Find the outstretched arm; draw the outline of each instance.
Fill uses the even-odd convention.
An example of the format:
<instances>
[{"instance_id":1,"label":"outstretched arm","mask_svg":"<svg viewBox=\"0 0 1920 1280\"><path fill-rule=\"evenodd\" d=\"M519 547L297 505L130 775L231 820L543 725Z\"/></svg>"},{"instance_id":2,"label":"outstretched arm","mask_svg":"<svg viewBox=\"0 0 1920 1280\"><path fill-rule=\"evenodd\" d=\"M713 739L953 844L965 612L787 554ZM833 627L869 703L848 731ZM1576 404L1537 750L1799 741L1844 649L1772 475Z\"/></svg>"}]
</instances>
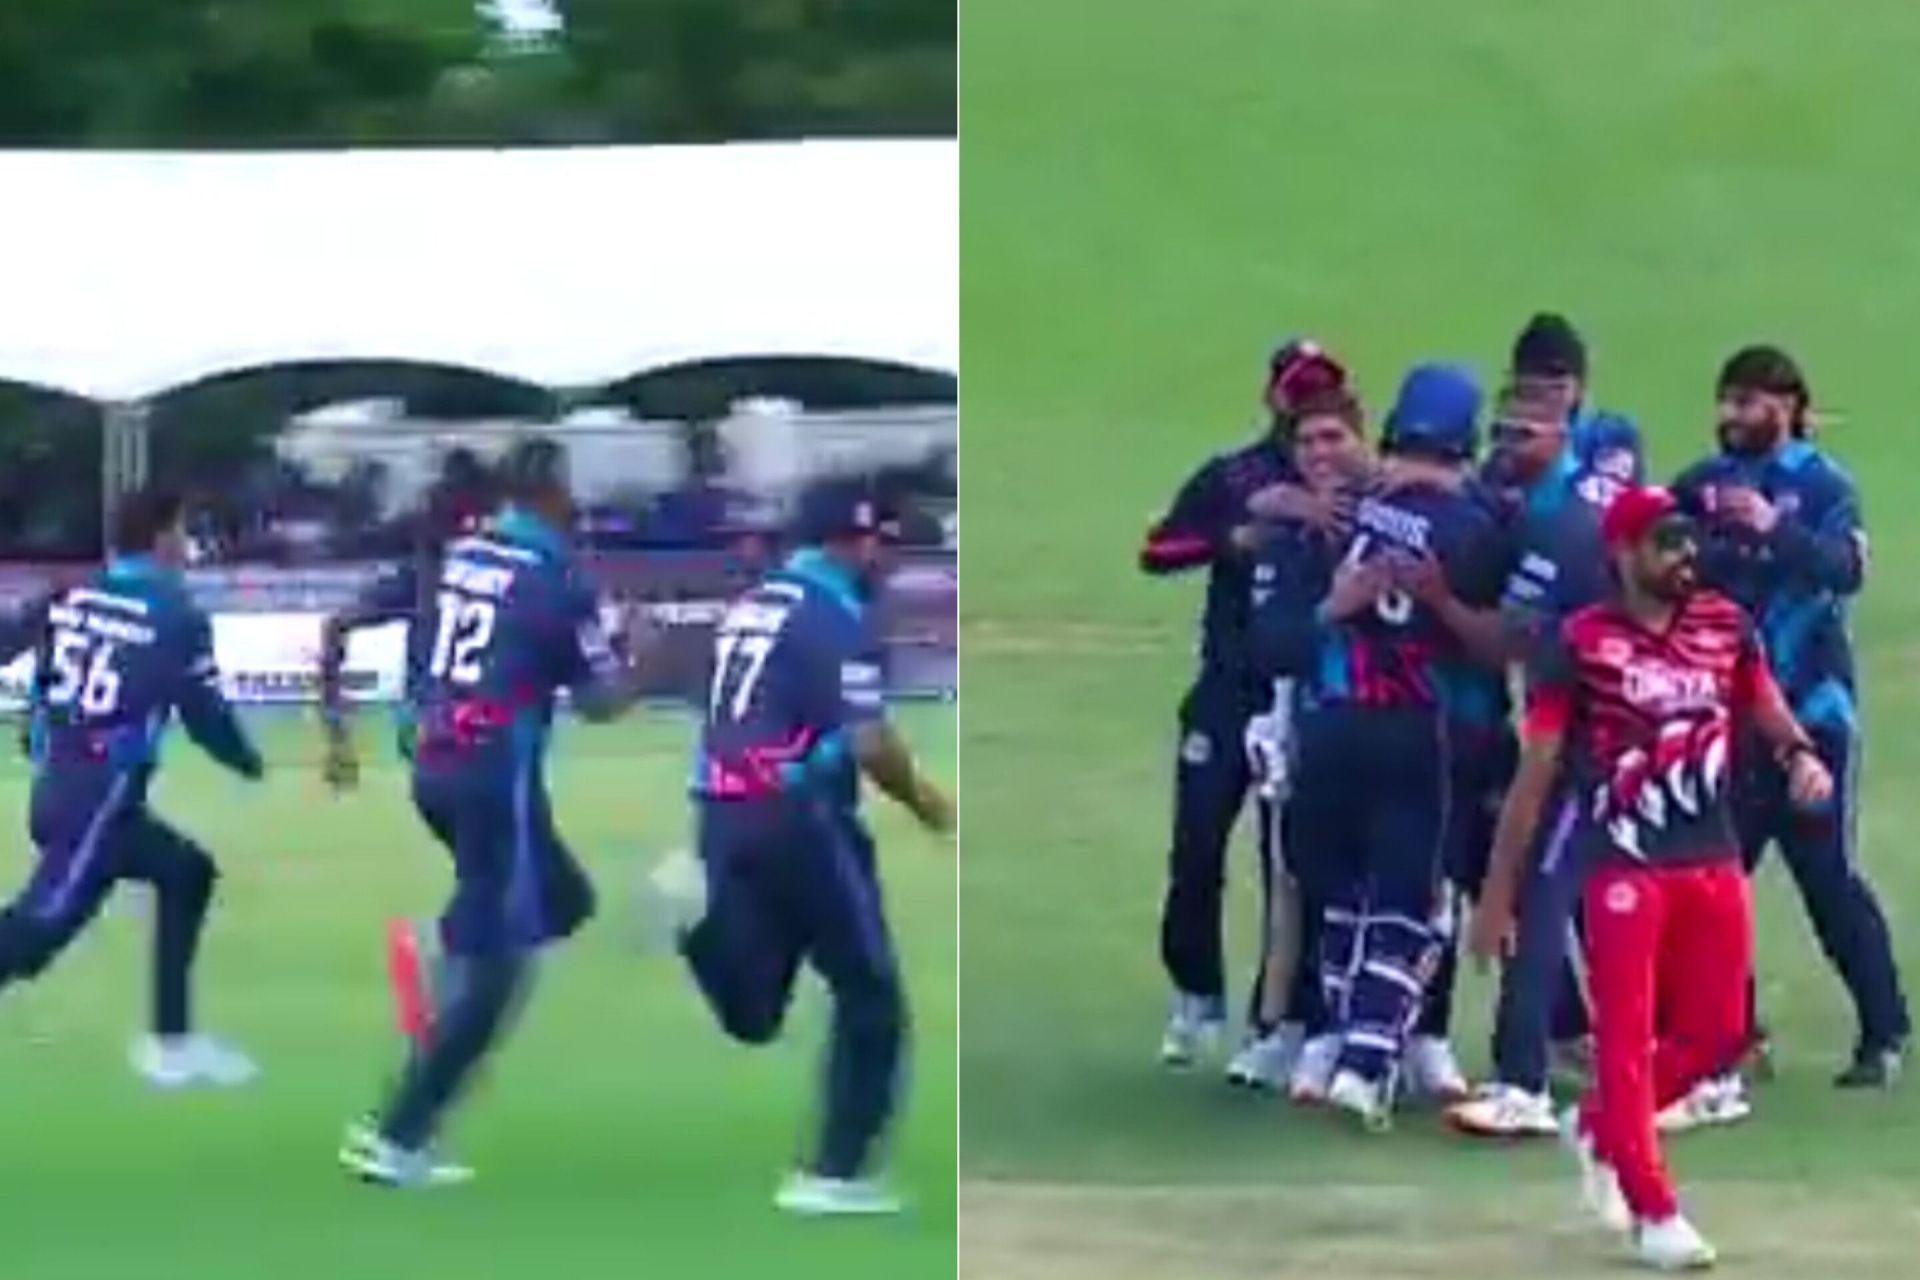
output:
<instances>
[{"instance_id":1,"label":"outstretched arm","mask_svg":"<svg viewBox=\"0 0 1920 1280\"><path fill-rule=\"evenodd\" d=\"M415 564L409 563L377 579L353 605L322 622L318 677L319 705L325 737L323 772L329 785L338 791L355 785L358 777L358 762L347 721L347 708L343 686L343 674L349 638L353 631L402 621L419 616L422 590L427 580Z\"/></svg>"},{"instance_id":2,"label":"outstretched arm","mask_svg":"<svg viewBox=\"0 0 1920 1280\"><path fill-rule=\"evenodd\" d=\"M197 613L189 618L185 635L185 654L175 698L184 728L195 743L225 767L251 780L262 776L264 763L221 690L219 672L213 651L210 624L205 616Z\"/></svg>"},{"instance_id":3,"label":"outstretched arm","mask_svg":"<svg viewBox=\"0 0 1920 1280\"><path fill-rule=\"evenodd\" d=\"M1866 561L1866 540L1857 499L1850 482L1841 479L1839 491L1817 522L1811 524L1792 519L1777 519L1771 538L1775 554L1818 587L1844 597L1858 592L1864 584Z\"/></svg>"},{"instance_id":4,"label":"outstretched arm","mask_svg":"<svg viewBox=\"0 0 1920 1280\"><path fill-rule=\"evenodd\" d=\"M575 597L570 611L571 633L563 643L566 677L562 682L570 688L575 711L590 722L601 723L621 717L639 701L644 691L645 666L652 637L639 625L637 610L625 610L622 628L627 640L625 657L615 651L600 617L598 603L591 593L581 590Z\"/></svg>"},{"instance_id":5,"label":"outstretched arm","mask_svg":"<svg viewBox=\"0 0 1920 1280\"><path fill-rule=\"evenodd\" d=\"M49 594L38 597L18 609L0 613L0 666L8 663L34 646L45 627L48 609L54 597Z\"/></svg>"},{"instance_id":6,"label":"outstretched arm","mask_svg":"<svg viewBox=\"0 0 1920 1280\"><path fill-rule=\"evenodd\" d=\"M1151 575L1168 575L1204 566L1224 556L1240 553L1252 544L1237 524L1240 514L1231 510L1218 459L1209 461L1181 487L1168 511L1149 529L1139 553L1140 569Z\"/></svg>"}]
</instances>

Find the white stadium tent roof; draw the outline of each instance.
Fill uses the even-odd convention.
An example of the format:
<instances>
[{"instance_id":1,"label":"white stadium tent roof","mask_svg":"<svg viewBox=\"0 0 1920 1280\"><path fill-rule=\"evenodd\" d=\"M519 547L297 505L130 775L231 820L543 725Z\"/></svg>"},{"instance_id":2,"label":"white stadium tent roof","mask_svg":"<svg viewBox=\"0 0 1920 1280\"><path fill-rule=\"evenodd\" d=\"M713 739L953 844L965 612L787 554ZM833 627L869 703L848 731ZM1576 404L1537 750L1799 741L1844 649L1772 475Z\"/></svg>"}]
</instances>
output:
<instances>
[{"instance_id":1,"label":"white stadium tent roof","mask_svg":"<svg viewBox=\"0 0 1920 1280\"><path fill-rule=\"evenodd\" d=\"M767 355L850 357L958 372L958 153L953 141L824 141L695 147L255 153L0 152L0 377L125 404L220 374L300 360L400 360L464 366L555 388L593 385L685 361Z\"/></svg>"}]
</instances>

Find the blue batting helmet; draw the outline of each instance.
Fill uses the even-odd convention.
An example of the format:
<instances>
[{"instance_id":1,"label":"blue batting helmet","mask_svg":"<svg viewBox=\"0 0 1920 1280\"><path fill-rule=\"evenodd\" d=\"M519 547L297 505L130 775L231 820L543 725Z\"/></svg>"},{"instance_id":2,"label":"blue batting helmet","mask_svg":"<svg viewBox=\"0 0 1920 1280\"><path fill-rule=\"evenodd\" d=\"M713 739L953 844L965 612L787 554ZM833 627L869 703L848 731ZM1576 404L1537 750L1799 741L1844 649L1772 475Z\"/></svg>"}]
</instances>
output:
<instances>
[{"instance_id":1,"label":"blue batting helmet","mask_svg":"<svg viewBox=\"0 0 1920 1280\"><path fill-rule=\"evenodd\" d=\"M1388 452L1429 456L1449 460L1464 460L1472 458L1478 446L1478 423L1482 394L1477 378L1467 369L1456 365L1431 363L1417 366L1406 375L1383 429L1382 448Z\"/></svg>"}]
</instances>

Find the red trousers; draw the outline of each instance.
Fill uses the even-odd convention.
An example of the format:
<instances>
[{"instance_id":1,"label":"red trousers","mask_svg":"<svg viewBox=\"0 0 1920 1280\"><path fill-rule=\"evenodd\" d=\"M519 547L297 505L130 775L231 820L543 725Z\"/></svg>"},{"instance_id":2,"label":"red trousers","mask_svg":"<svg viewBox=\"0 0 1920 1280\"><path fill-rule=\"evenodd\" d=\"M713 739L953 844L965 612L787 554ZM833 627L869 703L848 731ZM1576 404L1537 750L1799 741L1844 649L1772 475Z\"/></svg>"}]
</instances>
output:
<instances>
[{"instance_id":1,"label":"red trousers","mask_svg":"<svg viewBox=\"0 0 1920 1280\"><path fill-rule=\"evenodd\" d=\"M1748 1028L1747 990L1752 967L1753 929L1748 883L1737 857L1723 861L1678 866L1606 865L1594 872L1585 890L1584 903L1596 1060L1593 1086L1581 1105L1581 1128L1591 1136L1597 1156L1613 1167L1629 1206L1640 1219L1663 1219L1678 1209L1655 1126L1657 1112L1688 1093L1698 1082L1734 1067L1746 1047Z\"/></svg>"}]
</instances>

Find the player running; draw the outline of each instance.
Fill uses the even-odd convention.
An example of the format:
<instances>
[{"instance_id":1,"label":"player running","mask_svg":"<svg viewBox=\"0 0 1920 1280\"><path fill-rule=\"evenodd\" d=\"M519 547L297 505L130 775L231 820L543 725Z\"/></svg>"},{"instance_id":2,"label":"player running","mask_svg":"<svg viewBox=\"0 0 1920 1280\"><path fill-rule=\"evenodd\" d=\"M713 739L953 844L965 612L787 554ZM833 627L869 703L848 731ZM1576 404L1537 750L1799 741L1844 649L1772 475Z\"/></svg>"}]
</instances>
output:
<instances>
[{"instance_id":1,"label":"player running","mask_svg":"<svg viewBox=\"0 0 1920 1280\"><path fill-rule=\"evenodd\" d=\"M765 1044L778 1036L801 962L809 963L830 987L833 1008L821 1129L805 1164L777 1192L778 1208L803 1215L884 1214L900 1206L875 1177L880 1145L896 1107L907 1022L903 983L884 912L874 844L858 812L861 773L933 831L950 831L955 820L950 800L922 774L884 713L883 656L871 609L884 577L896 526L867 485L834 481L806 495L797 524L802 548L730 607L717 632L711 688L692 787L698 832L698 859L683 851L667 859L649 880L647 905L661 943L677 945L724 1031L745 1044Z\"/></svg>"},{"instance_id":2,"label":"player running","mask_svg":"<svg viewBox=\"0 0 1920 1280\"><path fill-rule=\"evenodd\" d=\"M1696 530L1664 489L1625 490L1608 509L1602 530L1620 586L1618 598L1575 612L1535 657L1529 682L1520 768L1500 816L1492 867L1468 932L1471 951L1486 959L1508 950L1524 863L1564 774L1579 802L1564 809L1570 839L1587 845L1593 864L1583 895L1596 1034L1595 1083L1568 1122L1569 1141L1581 1159L1584 1199L1609 1227L1629 1231L1638 1259L1661 1270L1711 1266L1716 1252L1681 1213L1655 1131L1655 1112L1739 1058L1747 1043L1752 944L1750 900L1730 803L1729 766L1746 734L1778 764L1792 803L1804 809L1827 801L1833 783L1811 740L1789 711L1746 614L1731 599L1698 587Z\"/></svg>"},{"instance_id":3,"label":"player running","mask_svg":"<svg viewBox=\"0 0 1920 1280\"><path fill-rule=\"evenodd\" d=\"M567 534L573 514L563 452L553 441L533 439L514 445L502 467L509 501L487 532L449 545L431 601L410 630L410 664L418 670L413 796L421 818L453 857L456 888L439 921L440 978L422 1043L374 1122L352 1126L339 1155L347 1169L373 1183L410 1187L465 1180L469 1171L438 1161L431 1149L446 1114L485 1057L499 1044L529 985L537 952L577 931L595 909L592 886L554 827L542 776L557 692L566 689L577 712L595 721L622 714L638 698L638 672L620 664L603 632L595 595L574 560Z\"/></svg>"},{"instance_id":4,"label":"player running","mask_svg":"<svg viewBox=\"0 0 1920 1280\"><path fill-rule=\"evenodd\" d=\"M1479 660L1468 647L1474 621L1496 603L1505 556L1501 536L1489 506L1469 491L1468 465L1476 439L1479 392L1469 374L1431 364L1411 371L1385 426L1383 482L1355 508L1353 535L1324 595L1310 615L1294 609L1293 640L1275 639L1275 651L1295 650L1298 758L1289 835L1304 899L1321 903L1319 961L1323 987L1340 1047L1327 1098L1377 1129L1388 1122L1405 1043L1447 939L1442 883L1448 837L1454 690Z\"/></svg>"},{"instance_id":5,"label":"player running","mask_svg":"<svg viewBox=\"0 0 1920 1280\"><path fill-rule=\"evenodd\" d=\"M1677 500L1700 523L1702 580L1743 604L1752 614L1785 694L1837 784L1834 804L1808 813L1787 803L1787 776L1770 761L1758 757L1736 777L1736 811L1743 854L1751 871L1771 843L1780 847L1826 955L1849 991L1859 1024L1850 1064L1834 1079L1839 1087L1884 1087L1896 1082L1911 1026L1884 915L1856 854L1857 786L1861 743L1848 605L1864 583L1867 545L1855 488L1848 473L1809 440L1811 398L1807 382L1792 357L1777 348L1753 345L1730 356L1718 378L1720 451L1683 472L1674 485ZM1722 1095L1740 1088L1737 1076L1719 1085Z\"/></svg>"},{"instance_id":6,"label":"player running","mask_svg":"<svg viewBox=\"0 0 1920 1280\"><path fill-rule=\"evenodd\" d=\"M36 772L30 803L30 832L39 857L25 888L0 914L0 985L39 976L92 919L118 881L140 881L153 887L155 904L150 1032L133 1046L134 1068L156 1086L238 1085L257 1075L256 1065L236 1048L194 1029L191 995L195 958L219 873L208 853L153 813L147 803L162 738L176 713L189 736L214 759L250 781L262 776L263 764L220 690L209 621L192 603L177 570L186 558L180 498L149 488L125 496L114 514L108 566L85 584L58 592L40 609L31 733Z\"/></svg>"},{"instance_id":7,"label":"player running","mask_svg":"<svg viewBox=\"0 0 1920 1280\"><path fill-rule=\"evenodd\" d=\"M353 632L408 620L425 613L432 594L436 591L446 547L457 538L477 533L497 503L496 484L484 464L463 449L449 453L441 479L430 491L416 528L412 557L377 577L351 606L323 621L318 683L322 722L325 733L324 775L336 790L355 786L358 776L358 760L348 722L342 679L349 638ZM402 758L411 758L413 745L413 712L418 668L409 661L396 717Z\"/></svg>"},{"instance_id":8,"label":"player running","mask_svg":"<svg viewBox=\"0 0 1920 1280\"><path fill-rule=\"evenodd\" d=\"M1226 1024L1221 924L1225 858L1233 827L1253 779L1242 745L1249 720L1271 705L1272 687L1251 672L1246 635L1258 521L1282 516L1275 487L1293 479L1285 439L1293 407L1306 395L1345 386L1345 368L1316 343L1305 339L1287 342L1271 356L1265 401L1272 420L1265 436L1246 447L1211 458L1182 486L1170 509L1149 531L1138 560L1144 572L1163 576L1205 566L1210 570L1200 645L1200 670L1181 703L1172 849L1161 921L1161 955L1175 990L1160 1053L1168 1065L1186 1066L1219 1040Z\"/></svg>"}]
</instances>

